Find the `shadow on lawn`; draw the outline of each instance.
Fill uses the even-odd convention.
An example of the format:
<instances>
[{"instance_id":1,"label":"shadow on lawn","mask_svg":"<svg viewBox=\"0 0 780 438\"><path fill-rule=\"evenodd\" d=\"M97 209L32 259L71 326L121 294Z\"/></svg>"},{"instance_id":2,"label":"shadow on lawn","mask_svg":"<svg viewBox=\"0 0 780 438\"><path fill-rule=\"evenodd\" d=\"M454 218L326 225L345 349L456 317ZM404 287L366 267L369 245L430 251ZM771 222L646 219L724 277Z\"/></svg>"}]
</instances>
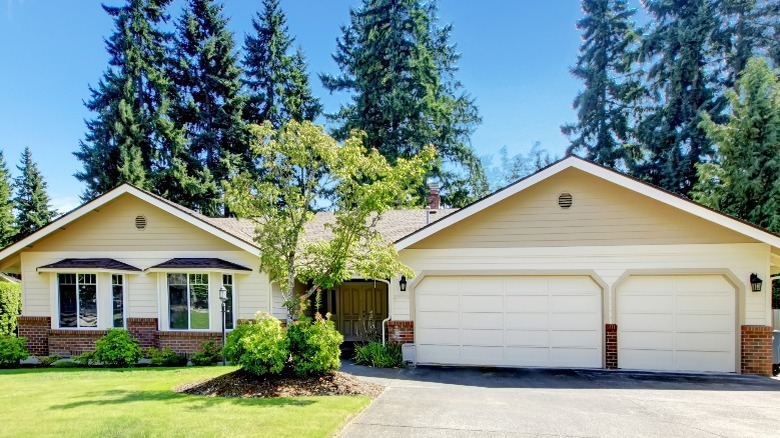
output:
<instances>
[{"instance_id":1,"label":"shadow on lawn","mask_svg":"<svg viewBox=\"0 0 780 438\"><path fill-rule=\"evenodd\" d=\"M84 400L51 406L50 409L63 410L91 406L97 406L116 405L139 402L163 402L167 405L176 404L181 404L184 409L197 410L213 406L228 404L239 406L274 407L285 406L307 406L317 402L313 400L303 400L291 398L242 398L208 397L176 393L171 390L140 390L136 391L126 390L90 391L80 396Z\"/></svg>"}]
</instances>

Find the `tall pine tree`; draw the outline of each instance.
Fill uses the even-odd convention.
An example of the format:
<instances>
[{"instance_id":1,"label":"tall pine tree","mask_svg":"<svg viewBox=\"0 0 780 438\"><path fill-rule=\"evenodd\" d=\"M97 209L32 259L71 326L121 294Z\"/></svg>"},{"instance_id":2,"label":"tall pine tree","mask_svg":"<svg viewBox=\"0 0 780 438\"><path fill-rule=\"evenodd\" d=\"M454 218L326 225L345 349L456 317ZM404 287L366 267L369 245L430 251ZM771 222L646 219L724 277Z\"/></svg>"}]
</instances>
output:
<instances>
[{"instance_id":1,"label":"tall pine tree","mask_svg":"<svg viewBox=\"0 0 780 438\"><path fill-rule=\"evenodd\" d=\"M16 195L14 199L14 207L16 211L16 226L20 236L26 236L44 226L53 220L57 212L50 207L51 200L47 192L47 184L32 158L32 154L28 146L23 152L20 164L17 168L20 172L19 176L15 179Z\"/></svg>"},{"instance_id":2,"label":"tall pine tree","mask_svg":"<svg viewBox=\"0 0 780 438\"><path fill-rule=\"evenodd\" d=\"M718 148L715 161L700 165L698 169L700 178L692 193L694 200L733 216L746 220L776 233L780 232L780 82L777 71L772 71L763 59L755 58L750 60L734 90L728 93L731 109L731 114L727 123L718 124L706 117L703 125L708 135Z\"/></svg>"},{"instance_id":3,"label":"tall pine tree","mask_svg":"<svg viewBox=\"0 0 780 438\"><path fill-rule=\"evenodd\" d=\"M582 33L583 40L576 66L571 71L573 75L583 81L584 89L574 100L573 106L577 111L578 123L562 126L562 132L572 140L566 153L578 153L593 161L611 167L630 168L633 157L628 146L631 141L632 116L644 92L636 67L639 39L632 20L635 10L628 8L626 0L582 0L582 9L585 16L577 22L577 27Z\"/></svg>"},{"instance_id":4,"label":"tall pine tree","mask_svg":"<svg viewBox=\"0 0 780 438\"><path fill-rule=\"evenodd\" d=\"M699 125L701 112L708 112L716 121L720 120L725 104L724 99L718 96L719 85L716 72L709 64L718 50L717 43L720 39L718 13L712 0L648 0L644 3L655 24L643 42L642 53L644 60L650 63L647 76L651 96L656 99L639 126L640 140L646 148L646 159L637 169L638 174L652 183L666 189L686 196L697 181L696 166L704 156L712 153L712 146L704 131Z\"/></svg>"},{"instance_id":5,"label":"tall pine tree","mask_svg":"<svg viewBox=\"0 0 780 438\"><path fill-rule=\"evenodd\" d=\"M82 198L89 200L124 182L155 190L161 188L155 179L160 169L167 166L159 161L162 155L170 152L181 139L181 133L171 129L167 112L170 107L170 84L165 73L167 57L165 48L170 36L160 28L167 20L165 9L171 0L127 0L126 5L117 7L103 6L104 10L114 18L115 32L105 41L109 56L109 66L96 87L90 87L91 98L85 105L96 116L87 122L87 133L75 155L82 163L83 169L74 176L86 185Z\"/></svg>"},{"instance_id":6,"label":"tall pine tree","mask_svg":"<svg viewBox=\"0 0 780 438\"><path fill-rule=\"evenodd\" d=\"M15 220L13 212L13 192L11 175L4 158L3 151L0 149L0 248L4 248L13 242L17 232L16 228L14 224Z\"/></svg>"},{"instance_id":7,"label":"tall pine tree","mask_svg":"<svg viewBox=\"0 0 780 438\"><path fill-rule=\"evenodd\" d=\"M482 167L470 146L470 135L480 120L474 101L464 92L461 84L455 77L460 56L450 42L452 26L438 26L435 1L407 0L363 0L362 5L350 11L351 23L343 28L334 59L342 72L338 76L322 75L323 84L330 91L345 91L351 93L352 101L329 118L338 125L334 132L336 138L345 139L354 128L367 132L367 143L378 150L393 163L400 157L408 158L417 154L427 145L435 145L443 161L437 165L432 176L441 178L444 203L460 206L483 194L487 187ZM424 192L422 180L420 193Z\"/></svg>"},{"instance_id":8,"label":"tall pine tree","mask_svg":"<svg viewBox=\"0 0 780 438\"><path fill-rule=\"evenodd\" d=\"M177 93L177 104L173 112L175 124L183 128L186 136L186 153L182 157L182 171L189 167L189 175L194 179L183 186L184 193L181 202L208 215L224 213L219 185L221 181L227 180L231 170L243 171L251 167L252 160L242 119L244 100L241 94L241 73L234 51L235 45L232 33L227 29L228 21L223 15L222 6L212 0L190 0L178 24L173 53L172 77Z\"/></svg>"},{"instance_id":9,"label":"tall pine tree","mask_svg":"<svg viewBox=\"0 0 780 438\"><path fill-rule=\"evenodd\" d=\"M263 0L262 9L252 21L254 32L246 36L244 46L245 55L243 62L246 77L244 83L249 95L244 114L246 122L259 124L267 120L277 130L285 123L291 120L302 121L313 121L321 112L322 108L318 99L313 96L310 85L304 56L300 48L293 52L294 39L289 34L285 15L279 4L279 0Z\"/></svg>"}]
</instances>

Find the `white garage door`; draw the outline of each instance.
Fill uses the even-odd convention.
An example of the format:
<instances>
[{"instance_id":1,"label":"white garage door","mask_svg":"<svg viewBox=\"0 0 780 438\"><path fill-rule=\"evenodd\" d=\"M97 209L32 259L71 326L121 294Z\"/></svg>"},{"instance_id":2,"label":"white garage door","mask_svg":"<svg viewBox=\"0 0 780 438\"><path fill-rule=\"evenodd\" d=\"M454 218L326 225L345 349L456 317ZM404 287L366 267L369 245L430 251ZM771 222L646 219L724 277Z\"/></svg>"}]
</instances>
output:
<instances>
[{"instance_id":1,"label":"white garage door","mask_svg":"<svg viewBox=\"0 0 780 438\"><path fill-rule=\"evenodd\" d=\"M418 363L508 366L602 367L602 337L601 288L587 276L433 276L424 278L415 288L415 333Z\"/></svg>"},{"instance_id":2,"label":"white garage door","mask_svg":"<svg viewBox=\"0 0 780 438\"><path fill-rule=\"evenodd\" d=\"M735 326L735 288L720 275L688 275L684 276L631 276L617 289L618 361L620 368L637 369L735 372Z\"/></svg>"}]
</instances>

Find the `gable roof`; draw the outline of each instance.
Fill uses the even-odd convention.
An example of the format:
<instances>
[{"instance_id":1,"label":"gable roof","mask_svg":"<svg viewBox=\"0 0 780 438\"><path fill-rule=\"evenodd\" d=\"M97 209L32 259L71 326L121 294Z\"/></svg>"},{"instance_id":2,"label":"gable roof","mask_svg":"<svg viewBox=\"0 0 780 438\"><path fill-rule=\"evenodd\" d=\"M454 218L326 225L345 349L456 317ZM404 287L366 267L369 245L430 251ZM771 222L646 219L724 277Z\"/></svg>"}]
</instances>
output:
<instances>
[{"instance_id":1,"label":"gable roof","mask_svg":"<svg viewBox=\"0 0 780 438\"><path fill-rule=\"evenodd\" d=\"M780 249L780 236L738 219L726 215L677 195L615 171L575 156L568 156L528 176L437 221L410 233L396 241L396 249L400 251L446 228L467 218L567 169L574 168L660 202L770 245Z\"/></svg>"}]
</instances>

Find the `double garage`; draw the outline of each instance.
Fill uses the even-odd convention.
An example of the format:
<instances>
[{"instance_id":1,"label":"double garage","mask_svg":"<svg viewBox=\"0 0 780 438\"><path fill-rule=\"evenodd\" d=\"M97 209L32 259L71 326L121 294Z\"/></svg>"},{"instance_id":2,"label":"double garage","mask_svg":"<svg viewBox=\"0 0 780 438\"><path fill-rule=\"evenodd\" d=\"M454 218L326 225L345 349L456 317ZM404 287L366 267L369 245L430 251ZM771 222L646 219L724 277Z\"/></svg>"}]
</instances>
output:
<instances>
[{"instance_id":1,"label":"double garage","mask_svg":"<svg viewBox=\"0 0 780 438\"><path fill-rule=\"evenodd\" d=\"M721 274L697 275L627 275L609 286L589 275L433 275L422 278L414 288L415 340L418 363L463 365L569 367L601 368L605 366L605 323L617 323L617 367L627 369L734 372L737 368L737 292L735 286Z\"/></svg>"}]
</instances>

